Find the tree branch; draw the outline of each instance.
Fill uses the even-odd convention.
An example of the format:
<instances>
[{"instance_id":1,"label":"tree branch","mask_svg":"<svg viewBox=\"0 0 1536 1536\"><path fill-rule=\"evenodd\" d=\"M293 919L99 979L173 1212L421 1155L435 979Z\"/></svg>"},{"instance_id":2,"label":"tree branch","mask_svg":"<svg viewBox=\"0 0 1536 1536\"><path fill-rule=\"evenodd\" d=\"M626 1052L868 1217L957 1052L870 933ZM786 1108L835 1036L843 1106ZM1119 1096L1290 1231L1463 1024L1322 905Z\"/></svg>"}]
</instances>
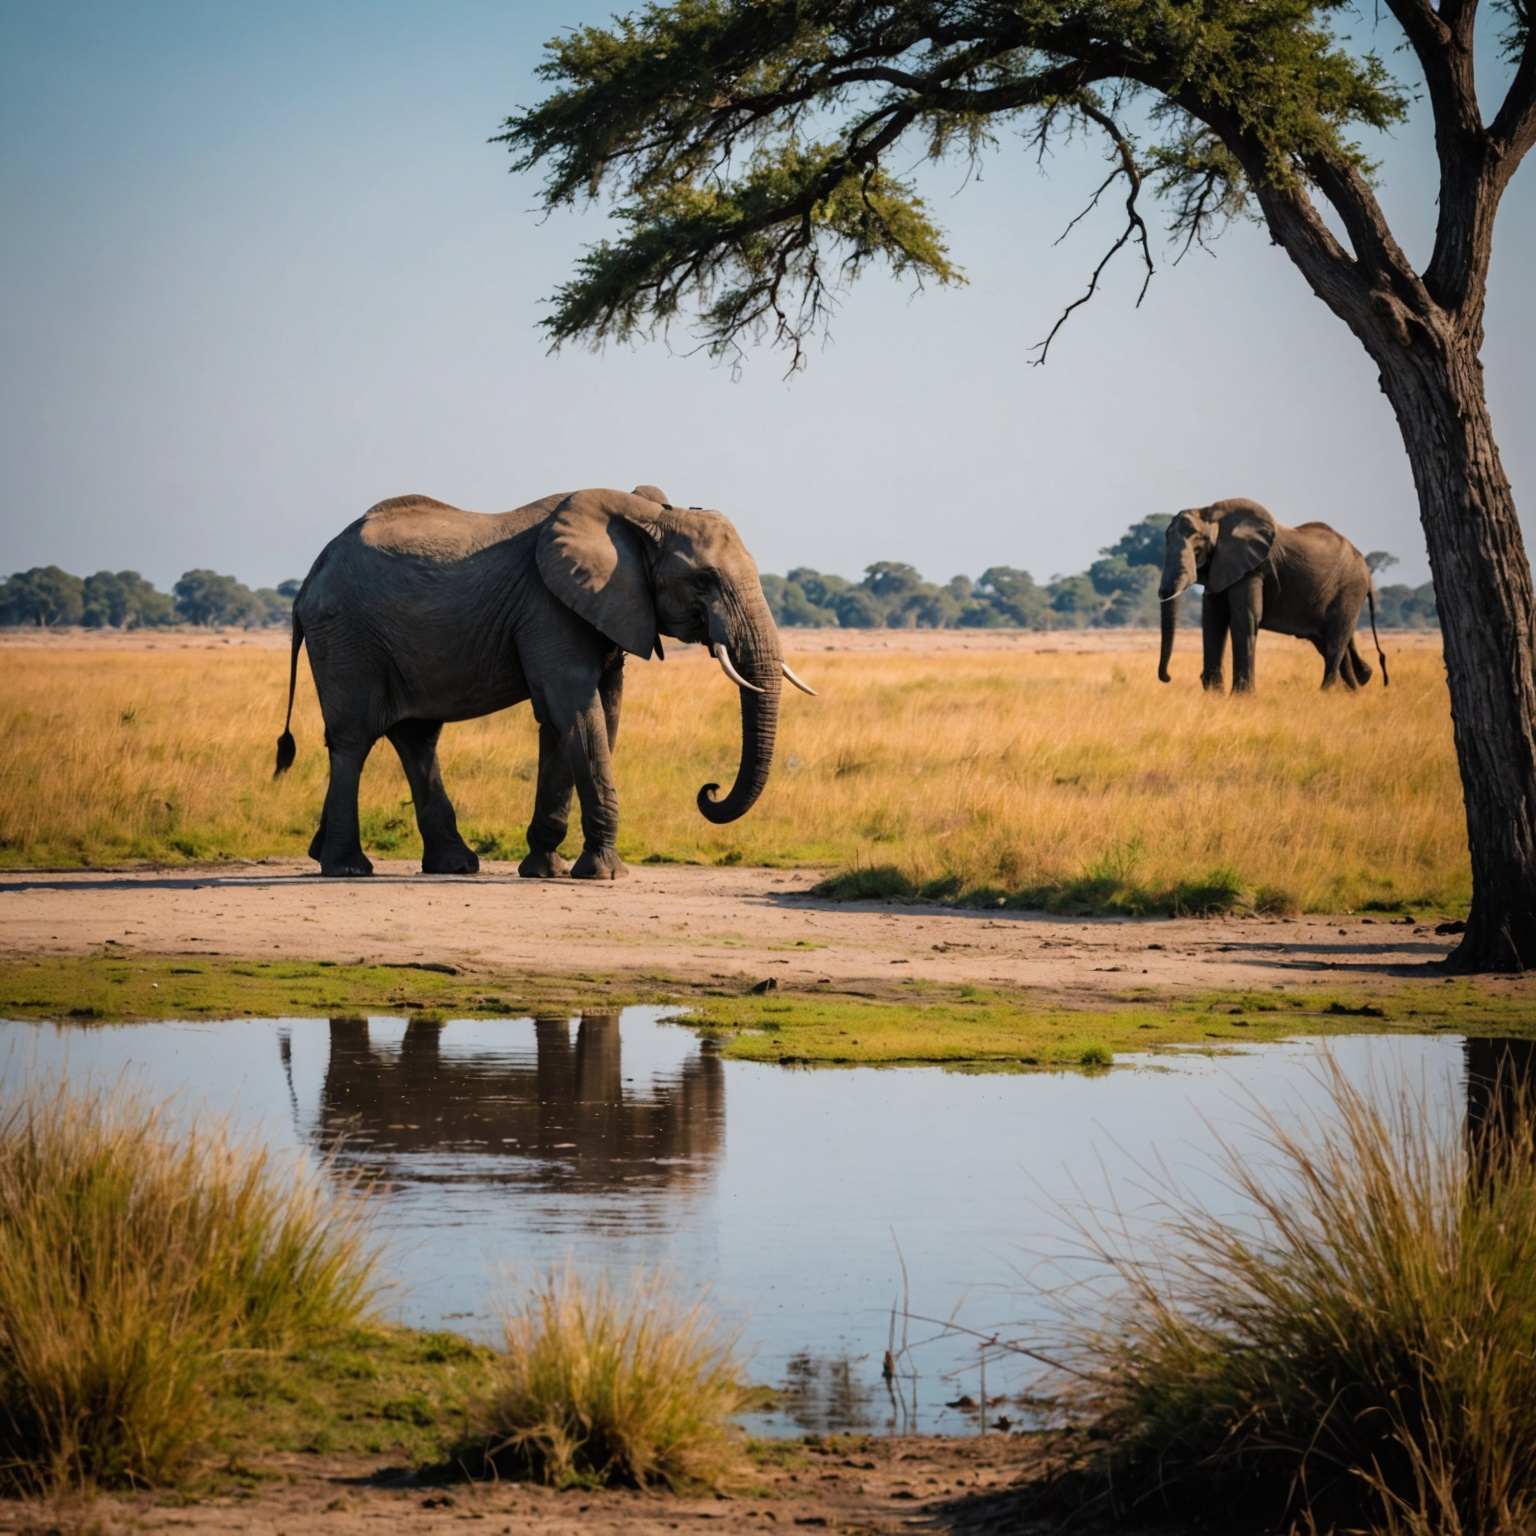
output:
<instances>
[{"instance_id":1,"label":"tree branch","mask_svg":"<svg viewBox=\"0 0 1536 1536\"><path fill-rule=\"evenodd\" d=\"M1072 313L1091 300L1097 290L1100 277L1116 254L1134 238L1138 240L1145 267L1144 277L1136 302L1138 308L1143 300L1155 270L1149 244L1147 227L1137 205L1143 179L1128 138L1111 117L1090 103L1078 102L1075 108L1101 128L1110 139L1120 163L1119 168L1101 184L1087 208L1071 221L1061 239L1096 205L1104 190L1122 174L1127 179L1126 226L1092 272L1085 292L1064 309L1047 335L1034 349L1038 354L1032 361L1034 366L1041 366L1046 362L1051 344Z\"/></svg>"}]
</instances>

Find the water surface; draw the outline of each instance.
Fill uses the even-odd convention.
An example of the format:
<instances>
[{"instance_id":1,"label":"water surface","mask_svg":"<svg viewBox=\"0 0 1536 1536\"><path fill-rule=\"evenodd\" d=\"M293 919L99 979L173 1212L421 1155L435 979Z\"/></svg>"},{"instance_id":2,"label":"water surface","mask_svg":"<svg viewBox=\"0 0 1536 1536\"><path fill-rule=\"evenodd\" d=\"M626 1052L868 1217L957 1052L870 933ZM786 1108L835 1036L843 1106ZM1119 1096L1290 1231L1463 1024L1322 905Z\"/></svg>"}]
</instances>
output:
<instances>
[{"instance_id":1,"label":"water surface","mask_svg":"<svg viewBox=\"0 0 1536 1536\"><path fill-rule=\"evenodd\" d=\"M1459 1134L1468 1082L1460 1037L1361 1037L1265 1046L1219 1058L1177 1053L1100 1074L973 1075L929 1069L800 1070L729 1060L657 1010L425 1025L394 1018L85 1025L0 1022L0 1093L65 1074L75 1084L122 1082L184 1116L215 1112L282 1153L365 1173L373 1187L392 1316L495 1339L499 1306L550 1262L618 1276L659 1264L741 1330L756 1378L785 1388L784 1408L754 1426L773 1431L897 1428L965 1432L975 1421L949 1403L981 1395L974 1342L912 1321L894 1390L881 1379L895 1305L977 1329L1027 1332L1040 1313L1022 1277L1069 1252L1073 1214L1112 1202L1132 1215L1147 1206L1159 1166L1220 1207L1229 1199L1208 1160L1217 1138L1252 1147L1255 1102L1292 1117L1324 1107L1319 1053L1326 1048L1351 1078L1387 1093L1406 1083L1423 1093L1442 1135ZM1006 1394L1028 1383L1023 1365L995 1359L988 1364L987 1393Z\"/></svg>"}]
</instances>

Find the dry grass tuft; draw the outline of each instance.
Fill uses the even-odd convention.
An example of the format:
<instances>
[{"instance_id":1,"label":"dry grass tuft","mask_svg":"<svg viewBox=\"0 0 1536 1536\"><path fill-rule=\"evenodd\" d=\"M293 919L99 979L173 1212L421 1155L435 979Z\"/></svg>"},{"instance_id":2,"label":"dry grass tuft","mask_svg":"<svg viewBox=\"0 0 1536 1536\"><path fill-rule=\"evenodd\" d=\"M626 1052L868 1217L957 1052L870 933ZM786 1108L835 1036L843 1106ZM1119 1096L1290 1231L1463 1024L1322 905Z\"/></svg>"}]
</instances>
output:
<instances>
[{"instance_id":1,"label":"dry grass tuft","mask_svg":"<svg viewBox=\"0 0 1536 1536\"><path fill-rule=\"evenodd\" d=\"M231 1352L277 1347L355 1322L366 1308L372 1262L363 1237L360 1208L271 1165L265 1152L234 1143L217 1127L172 1136L157 1113L122 1095L69 1093L62 1086L50 1094L35 1092L0 1117L0 1486L14 1492L163 1482L174 1474L206 1428L209 1397Z\"/></svg>"},{"instance_id":2,"label":"dry grass tuft","mask_svg":"<svg viewBox=\"0 0 1536 1536\"><path fill-rule=\"evenodd\" d=\"M736 760L740 711L719 673L691 646L661 664L630 663L618 762L622 852L629 861L828 865L868 876L872 896L903 889L986 903L1012 899L1069 911L1341 910L1402 904L1456 907L1470 892L1464 823L1441 660L1435 645L1391 640L1393 686L1320 695L1316 656L1303 644L1266 636L1259 694L1243 700L1202 695L1191 650L1170 687L1155 682L1155 637L1120 653L1018 649L830 652L804 663L823 696L787 698L776 771L762 802L735 826L712 828L693 808L700 783L727 780ZM70 649L58 644L16 649L0 699L0 860L10 864L304 855L317 820L327 769L312 685L301 673L295 769L275 784L270 777L286 687L286 647ZM442 769L468 840L487 857L521 858L538 753L530 711L522 708L445 730ZM416 858L420 848L405 782L392 748L380 742L363 777L364 844L376 855Z\"/></svg>"},{"instance_id":3,"label":"dry grass tuft","mask_svg":"<svg viewBox=\"0 0 1536 1536\"><path fill-rule=\"evenodd\" d=\"M1233 1525L1388 1531L1406 1536L1499 1536L1532 1530L1536 1518L1536 1124L1529 1091L1495 1093L1504 1110L1473 1144L1430 1116L1422 1093L1406 1089L1384 1109L1371 1102L1330 1064L1331 1116L1304 1128L1265 1113L1263 1152L1222 1156L1226 1189L1219 1210L1164 1186L1150 1230L1116 1221L1086 1229L1090 1248L1120 1283L1121 1302L1107 1326L1073 1330L1068 1363L1085 1375L1063 1398L1067 1409L1092 1420L1117 1502L1188 1509L1222 1506ZM1233 1191L1252 1215L1232 1214Z\"/></svg>"},{"instance_id":4,"label":"dry grass tuft","mask_svg":"<svg viewBox=\"0 0 1536 1536\"><path fill-rule=\"evenodd\" d=\"M458 1458L471 1470L538 1480L555 1486L588 1485L664 1486L677 1491L720 1486L737 1466L742 1438L729 1421L750 1399L732 1341L721 1335L698 1303L688 1307L674 1299L660 1275L638 1275L622 1295L603 1282L586 1282L568 1268L545 1276L505 1326L505 1353L497 1362L494 1388L473 1414L474 1436Z\"/></svg>"}]
</instances>

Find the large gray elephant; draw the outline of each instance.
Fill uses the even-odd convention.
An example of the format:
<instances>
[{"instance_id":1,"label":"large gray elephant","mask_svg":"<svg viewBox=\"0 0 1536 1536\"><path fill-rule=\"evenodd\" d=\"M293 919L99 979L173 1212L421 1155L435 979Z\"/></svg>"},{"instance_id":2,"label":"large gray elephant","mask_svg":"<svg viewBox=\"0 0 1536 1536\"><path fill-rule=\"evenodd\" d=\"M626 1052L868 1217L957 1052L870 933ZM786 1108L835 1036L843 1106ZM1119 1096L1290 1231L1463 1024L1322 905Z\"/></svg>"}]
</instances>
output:
<instances>
[{"instance_id":1,"label":"large gray elephant","mask_svg":"<svg viewBox=\"0 0 1536 1536\"><path fill-rule=\"evenodd\" d=\"M722 799L715 783L699 790L698 809L715 824L741 817L761 796L773 757L781 684L785 676L810 693L785 664L755 565L731 523L717 512L673 507L653 485L632 493L600 489L555 494L503 514L470 513L418 495L382 501L330 542L310 570L294 603L288 715L277 749L277 775L289 768L296 752L290 727L299 648L306 643L325 725L331 772L320 824L309 851L327 877L372 874L360 842L357 801L360 774L371 747L383 735L394 745L408 778L429 873L474 873L479 860L460 835L437 763L441 726L530 700L540 729L537 787L522 876L614 879L627 872L616 851L618 803L611 760L619 723L624 655L662 656L661 635L707 644L742 695L742 747L735 784ZM573 867L560 857L573 786L580 801L583 849Z\"/></svg>"},{"instance_id":2,"label":"large gray elephant","mask_svg":"<svg viewBox=\"0 0 1536 1536\"><path fill-rule=\"evenodd\" d=\"M1181 594L1196 581L1205 585L1202 619L1204 646L1203 687L1221 691L1228 632L1232 639L1234 692L1250 691L1255 684L1256 633L1262 629L1310 640L1324 658L1323 688L1342 680L1352 691L1373 675L1356 648L1355 634L1362 608L1368 601L1375 640L1375 597L1370 571L1356 546L1326 524L1312 521L1292 528L1278 522L1267 509L1248 499L1234 498L1179 512L1168 525L1160 586L1162 634L1158 676L1166 684ZM1376 639L1384 687L1389 681L1385 657Z\"/></svg>"}]
</instances>

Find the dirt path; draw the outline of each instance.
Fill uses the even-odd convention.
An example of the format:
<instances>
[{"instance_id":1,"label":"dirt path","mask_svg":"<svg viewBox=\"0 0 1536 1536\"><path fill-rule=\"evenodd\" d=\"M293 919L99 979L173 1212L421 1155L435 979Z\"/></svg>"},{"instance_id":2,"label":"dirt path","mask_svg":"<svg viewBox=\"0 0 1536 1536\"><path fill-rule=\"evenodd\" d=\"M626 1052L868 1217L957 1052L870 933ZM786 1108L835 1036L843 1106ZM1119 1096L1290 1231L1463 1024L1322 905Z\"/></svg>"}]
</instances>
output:
<instances>
[{"instance_id":1,"label":"dirt path","mask_svg":"<svg viewBox=\"0 0 1536 1536\"><path fill-rule=\"evenodd\" d=\"M1173 992L1239 988L1267 989L1336 979L1358 990L1389 978L1419 974L1454 944L1427 925L1361 918L1243 919L1073 919L875 903L831 904L807 897L816 873L745 868L641 867L618 883L520 881L510 865L490 865L476 878L424 876L404 862L382 863L371 881L322 882L307 863L269 863L119 872L9 873L0 876L0 953L118 952L372 961L447 962L464 968L745 986L772 976L783 985L892 992L908 979L999 987L1089 1004L1146 985ZM1531 984L1490 981L1493 990Z\"/></svg>"},{"instance_id":2,"label":"dirt path","mask_svg":"<svg viewBox=\"0 0 1536 1536\"><path fill-rule=\"evenodd\" d=\"M927 1532L1044 1532L1058 1525L1023 1517L1018 1497L1008 1492L1040 1465L1030 1442L994 1434L982 1440L900 1439L796 1448L788 1464L754 1475L755 1490L730 1498L673 1498L622 1492L552 1491L518 1485L393 1486L376 1463L297 1456L275 1459L251 1492L189 1505L167 1504L150 1495L49 1506L0 1502L0 1533L114 1536L127 1532L174 1531L196 1536L233 1531L258 1536L308 1532L337 1536L392 1529L426 1533L460 1531L471 1521L487 1532L536 1532L543 1536L648 1536L678 1530L741 1532L809 1528L876 1533Z\"/></svg>"}]
</instances>

